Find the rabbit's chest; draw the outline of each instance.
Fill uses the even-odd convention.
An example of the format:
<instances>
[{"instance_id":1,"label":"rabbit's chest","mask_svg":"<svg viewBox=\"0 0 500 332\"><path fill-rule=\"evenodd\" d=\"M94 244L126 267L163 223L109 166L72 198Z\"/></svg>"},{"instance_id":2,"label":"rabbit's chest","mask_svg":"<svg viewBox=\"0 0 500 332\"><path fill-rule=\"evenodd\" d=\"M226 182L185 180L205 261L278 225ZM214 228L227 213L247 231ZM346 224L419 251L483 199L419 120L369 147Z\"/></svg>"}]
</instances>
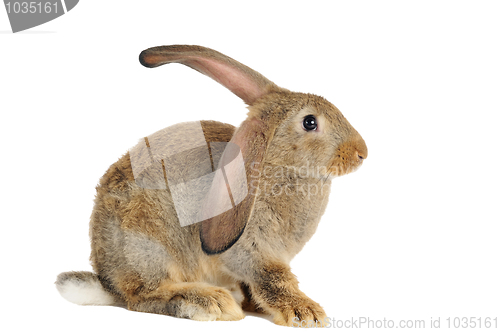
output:
<instances>
[{"instance_id":1,"label":"rabbit's chest","mask_svg":"<svg viewBox=\"0 0 500 332\"><path fill-rule=\"evenodd\" d=\"M326 208L330 191L330 181L325 182L316 178L276 178L274 179L267 179L259 186L260 190L256 199L254 212L247 226L252 239L261 246L290 261L302 248L315 232L320 219Z\"/></svg>"}]
</instances>

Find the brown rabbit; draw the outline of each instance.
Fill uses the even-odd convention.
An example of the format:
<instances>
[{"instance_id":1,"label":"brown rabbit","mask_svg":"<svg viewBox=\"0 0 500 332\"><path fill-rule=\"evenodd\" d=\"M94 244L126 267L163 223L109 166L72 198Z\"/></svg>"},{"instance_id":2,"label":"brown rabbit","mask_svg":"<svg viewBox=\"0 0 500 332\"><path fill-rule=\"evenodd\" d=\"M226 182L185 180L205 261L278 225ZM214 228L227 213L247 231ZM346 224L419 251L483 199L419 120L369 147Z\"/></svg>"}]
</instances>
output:
<instances>
[{"instance_id":1,"label":"brown rabbit","mask_svg":"<svg viewBox=\"0 0 500 332\"><path fill-rule=\"evenodd\" d=\"M212 121L179 124L148 136L110 167L99 182L90 224L91 260L95 272L67 272L59 275L55 284L63 297L77 304L124 304L131 310L202 320L238 320L244 317L242 309L272 314L275 324L291 326L298 319L323 321L326 317L322 307L299 290L297 280L290 270L289 263L314 233L327 204L331 178L356 170L367 156L367 148L363 139L333 104L315 95L291 92L277 86L258 73L221 53L203 47L174 45L149 48L140 54L140 63L149 68L175 62L186 65L216 80L238 96L249 106L248 118L238 127Z\"/></svg>"}]
</instances>

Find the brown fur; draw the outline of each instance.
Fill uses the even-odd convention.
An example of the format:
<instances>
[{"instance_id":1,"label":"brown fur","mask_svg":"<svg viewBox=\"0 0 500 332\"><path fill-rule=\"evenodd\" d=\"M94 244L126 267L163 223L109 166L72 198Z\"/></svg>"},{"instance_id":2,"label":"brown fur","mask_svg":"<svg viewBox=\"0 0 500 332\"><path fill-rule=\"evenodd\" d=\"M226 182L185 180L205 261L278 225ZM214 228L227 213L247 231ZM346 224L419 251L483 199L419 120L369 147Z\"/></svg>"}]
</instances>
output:
<instances>
[{"instance_id":1,"label":"brown fur","mask_svg":"<svg viewBox=\"0 0 500 332\"><path fill-rule=\"evenodd\" d=\"M322 308L315 302L310 299L303 293L299 290L296 278L290 271L289 267L280 263L267 263L262 268L256 282L252 288L253 297L258 305L268 312L273 314L275 323L281 325L290 326L295 316L301 321L324 321L326 315Z\"/></svg>"},{"instance_id":2,"label":"brown fur","mask_svg":"<svg viewBox=\"0 0 500 332\"><path fill-rule=\"evenodd\" d=\"M183 63L213 78L242 98L249 106L248 117L239 128L213 121L201 121L205 142L231 142L238 145L244 158L249 194L238 206L218 216L184 227L180 226L168 183L156 183L160 189L147 189L138 185L138 176L149 182L155 174L142 173L134 177L130 154L135 156L139 164L148 162L150 146L164 142L163 131L149 136L145 144L137 146L110 167L98 185L90 226L92 252L91 260L95 273L106 290L127 304L129 309L201 320L237 320L244 317L241 309L266 312L272 315L275 323L290 326L295 316L300 320L323 320L326 316L322 308L299 290L296 277L290 272L289 263L313 234L326 207L332 176L347 174L360 166L367 155L367 148L362 138L335 106L318 96L293 92L280 88L249 68L213 50L191 46L156 47L141 53L141 63L151 67L172 62ZM175 139L168 140L166 144L189 145L191 127L186 123ZM318 120L318 131L307 132L300 126L304 117L313 114ZM182 158L170 161L188 165L197 161L199 151L194 149ZM221 153L209 144L210 164L199 173L212 171L218 166L213 157ZM184 167L178 167L173 180L185 178ZM239 304L229 291L242 293L245 299ZM165 173L166 160L161 169L151 171Z\"/></svg>"},{"instance_id":3,"label":"brown fur","mask_svg":"<svg viewBox=\"0 0 500 332\"><path fill-rule=\"evenodd\" d=\"M241 304L242 308L244 311L260 313L265 313L263 309L260 307L258 305L255 301L250 290L249 286L244 283L240 283L240 288L243 294L244 298Z\"/></svg>"}]
</instances>

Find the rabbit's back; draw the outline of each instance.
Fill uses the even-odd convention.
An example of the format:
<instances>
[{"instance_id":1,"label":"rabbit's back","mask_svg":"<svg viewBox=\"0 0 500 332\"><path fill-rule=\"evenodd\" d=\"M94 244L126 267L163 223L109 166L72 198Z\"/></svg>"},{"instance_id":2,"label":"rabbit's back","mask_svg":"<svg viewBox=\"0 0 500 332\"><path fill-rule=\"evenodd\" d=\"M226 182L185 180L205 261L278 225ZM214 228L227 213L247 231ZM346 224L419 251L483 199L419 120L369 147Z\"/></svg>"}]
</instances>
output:
<instances>
[{"instance_id":1,"label":"rabbit's back","mask_svg":"<svg viewBox=\"0 0 500 332\"><path fill-rule=\"evenodd\" d=\"M162 177L166 187L157 189L143 188L149 183L137 181L138 173L134 171L134 162L137 162L137 156L147 158L148 154L144 150L162 141L162 130L148 137L147 145L140 143L121 158L107 170L96 189L95 203L90 222L91 251L91 263L104 287L119 297L143 291L155 289L164 281L183 282L188 281L195 282L216 279L219 264L216 257L202 254L198 223L181 227L169 186L171 178L167 181ZM229 142L235 129L233 126L215 121L199 121L206 142ZM183 162L195 163L199 149L195 149L187 154L188 160ZM168 139L172 145L176 145L176 137ZM200 174L211 170L198 167ZM182 177L183 168L176 168L180 172L176 176ZM180 131L179 134L190 135L189 131ZM179 140L177 144L182 144L183 140ZM151 173L145 176L151 179Z\"/></svg>"}]
</instances>

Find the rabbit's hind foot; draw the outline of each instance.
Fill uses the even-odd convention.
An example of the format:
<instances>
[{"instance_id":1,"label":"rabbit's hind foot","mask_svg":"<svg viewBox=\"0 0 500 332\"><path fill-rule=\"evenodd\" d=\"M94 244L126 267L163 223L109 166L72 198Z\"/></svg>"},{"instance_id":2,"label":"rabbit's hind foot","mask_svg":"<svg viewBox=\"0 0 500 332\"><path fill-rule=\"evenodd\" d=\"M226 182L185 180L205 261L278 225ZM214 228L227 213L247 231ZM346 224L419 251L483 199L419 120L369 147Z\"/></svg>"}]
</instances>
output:
<instances>
[{"instance_id":1,"label":"rabbit's hind foot","mask_svg":"<svg viewBox=\"0 0 500 332\"><path fill-rule=\"evenodd\" d=\"M205 283L185 282L186 283L165 284L161 286L156 290L145 295L128 302L128 306L129 310L168 315L181 318L186 318L201 321L211 321L216 320L231 321L243 319L245 317L241 308L227 289L210 285Z\"/></svg>"}]
</instances>

